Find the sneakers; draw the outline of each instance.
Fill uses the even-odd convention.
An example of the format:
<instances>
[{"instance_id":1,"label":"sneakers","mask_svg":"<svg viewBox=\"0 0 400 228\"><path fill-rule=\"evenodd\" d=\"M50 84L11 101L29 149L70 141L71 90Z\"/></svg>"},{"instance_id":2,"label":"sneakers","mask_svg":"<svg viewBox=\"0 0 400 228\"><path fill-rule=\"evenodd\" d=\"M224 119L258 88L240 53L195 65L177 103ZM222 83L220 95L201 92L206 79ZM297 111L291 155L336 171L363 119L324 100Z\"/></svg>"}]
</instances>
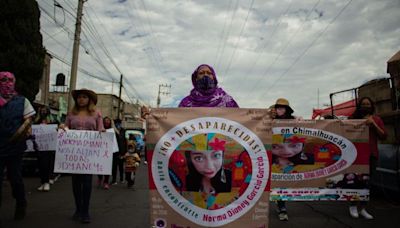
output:
<instances>
[{"instance_id":1,"label":"sneakers","mask_svg":"<svg viewBox=\"0 0 400 228\"><path fill-rule=\"evenodd\" d=\"M81 219L81 223L83 223L87 224L91 222L90 216L83 216Z\"/></svg>"},{"instance_id":2,"label":"sneakers","mask_svg":"<svg viewBox=\"0 0 400 228\"><path fill-rule=\"evenodd\" d=\"M366 219L370 220L374 218L372 215L367 212L365 208L363 208L360 212L361 215Z\"/></svg>"},{"instance_id":3,"label":"sneakers","mask_svg":"<svg viewBox=\"0 0 400 228\"><path fill-rule=\"evenodd\" d=\"M50 179L49 182L49 184L53 185L55 182L53 179Z\"/></svg>"},{"instance_id":4,"label":"sneakers","mask_svg":"<svg viewBox=\"0 0 400 228\"><path fill-rule=\"evenodd\" d=\"M351 217L354 218L359 218L359 214L358 211L357 206L349 206L349 212Z\"/></svg>"},{"instance_id":5,"label":"sneakers","mask_svg":"<svg viewBox=\"0 0 400 228\"><path fill-rule=\"evenodd\" d=\"M288 215L286 211L282 211L278 213L278 217L280 221L288 221Z\"/></svg>"},{"instance_id":6,"label":"sneakers","mask_svg":"<svg viewBox=\"0 0 400 228\"><path fill-rule=\"evenodd\" d=\"M45 183L41 186L43 186L43 191L48 192L50 189L50 184L49 183Z\"/></svg>"},{"instance_id":7,"label":"sneakers","mask_svg":"<svg viewBox=\"0 0 400 228\"><path fill-rule=\"evenodd\" d=\"M39 191L43 191L44 189L44 184L43 184L36 189Z\"/></svg>"},{"instance_id":8,"label":"sneakers","mask_svg":"<svg viewBox=\"0 0 400 228\"><path fill-rule=\"evenodd\" d=\"M105 183L103 186L104 189L107 190L111 187L110 186L108 183Z\"/></svg>"},{"instance_id":9,"label":"sneakers","mask_svg":"<svg viewBox=\"0 0 400 228\"><path fill-rule=\"evenodd\" d=\"M115 182L112 182L111 185L117 185L119 183Z\"/></svg>"}]
</instances>

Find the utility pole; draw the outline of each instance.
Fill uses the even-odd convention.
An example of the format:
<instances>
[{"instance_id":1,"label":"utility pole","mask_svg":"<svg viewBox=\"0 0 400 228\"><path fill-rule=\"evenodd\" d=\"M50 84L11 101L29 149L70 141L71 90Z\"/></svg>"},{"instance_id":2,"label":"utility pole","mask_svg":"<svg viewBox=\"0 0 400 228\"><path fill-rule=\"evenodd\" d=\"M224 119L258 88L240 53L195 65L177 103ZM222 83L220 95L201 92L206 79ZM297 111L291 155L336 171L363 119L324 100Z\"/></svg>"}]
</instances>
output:
<instances>
[{"instance_id":1,"label":"utility pole","mask_svg":"<svg viewBox=\"0 0 400 228\"><path fill-rule=\"evenodd\" d=\"M84 0L79 0L78 5L76 21L75 32L74 38L73 51L71 69L71 74L69 88L70 88L69 92L68 101L68 109L70 109L71 108L73 104L73 100L71 92L76 89L77 73L78 65L79 49L80 41L81 25L83 6Z\"/></svg>"},{"instance_id":2,"label":"utility pole","mask_svg":"<svg viewBox=\"0 0 400 228\"><path fill-rule=\"evenodd\" d=\"M120 119L121 107L121 98L123 83L123 76L121 73L120 80L119 93L118 108L117 118Z\"/></svg>"},{"instance_id":3,"label":"utility pole","mask_svg":"<svg viewBox=\"0 0 400 228\"><path fill-rule=\"evenodd\" d=\"M169 90L165 91L161 91L162 88L167 88L167 89L169 88L170 90L171 87L172 86L167 84L163 85L165 84L160 84L159 87L157 101L157 108L159 108L161 101L161 93L162 95L166 95L170 94Z\"/></svg>"}]
</instances>

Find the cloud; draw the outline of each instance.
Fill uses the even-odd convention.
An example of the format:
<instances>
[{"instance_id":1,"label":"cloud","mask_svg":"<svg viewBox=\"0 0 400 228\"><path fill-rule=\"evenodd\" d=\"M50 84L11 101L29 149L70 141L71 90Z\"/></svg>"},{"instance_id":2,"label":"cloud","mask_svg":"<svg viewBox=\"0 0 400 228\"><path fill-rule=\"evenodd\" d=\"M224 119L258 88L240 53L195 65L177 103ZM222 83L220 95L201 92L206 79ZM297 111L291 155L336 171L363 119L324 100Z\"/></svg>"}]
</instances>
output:
<instances>
[{"instance_id":1,"label":"cloud","mask_svg":"<svg viewBox=\"0 0 400 228\"><path fill-rule=\"evenodd\" d=\"M139 94L126 87L129 95L136 99L139 95L144 102L155 105L159 84L171 84L171 95L161 97L161 106L166 107L176 107L180 100L189 93L192 87L190 77L192 72L199 64L206 63L213 65L218 75L221 86L236 99L241 107L267 107L280 97L288 98L296 114L308 118L317 104L329 103L329 94L336 91L357 87L366 81L379 76L386 76L386 62L400 47L399 33L400 3L396 0L374 1L352 1L338 17L334 19L348 2L336 0L324 1L313 0L255 1L241 36L240 35L251 1L220 0L172 1L163 0L141 1L105 0L85 2L84 6L87 11L84 15L85 24L83 30L82 42L89 52L88 56L81 47L79 62L80 66L104 79L118 80L120 73L102 50L102 43L126 78ZM73 34L56 33L62 29L42 12L41 26L45 47L70 62L71 56ZM88 87L101 92L118 92L117 85L99 81L79 73L78 87ZM53 58L51 68L52 75L61 72L69 76L69 67ZM75 23L74 18L67 14L64 25L72 31ZM39 5L53 13L52 5L43 0L38 0ZM66 9L75 12L74 6L69 6L61 2ZM94 60L96 52L104 67ZM60 21L62 15L58 13L56 17ZM51 37L43 32L56 35Z\"/></svg>"}]
</instances>

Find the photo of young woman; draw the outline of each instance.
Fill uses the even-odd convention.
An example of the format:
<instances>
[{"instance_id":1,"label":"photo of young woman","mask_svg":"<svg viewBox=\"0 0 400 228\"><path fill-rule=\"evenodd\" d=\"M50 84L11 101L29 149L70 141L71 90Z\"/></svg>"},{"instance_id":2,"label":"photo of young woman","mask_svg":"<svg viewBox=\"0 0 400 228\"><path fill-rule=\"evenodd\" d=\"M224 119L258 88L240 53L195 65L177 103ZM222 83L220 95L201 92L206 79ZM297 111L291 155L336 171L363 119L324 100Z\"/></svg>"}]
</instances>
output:
<instances>
[{"instance_id":1,"label":"photo of young woman","mask_svg":"<svg viewBox=\"0 0 400 228\"><path fill-rule=\"evenodd\" d=\"M204 139L205 143L198 143L203 145L203 148L199 148L195 150L186 151L185 153L188 169L188 174L186 177L186 191L201 192L209 194L216 194L222 192L231 192L231 179L232 173L230 170L223 168L224 159L225 141L220 140L216 137L209 141L211 134L197 136Z\"/></svg>"},{"instance_id":2,"label":"photo of young woman","mask_svg":"<svg viewBox=\"0 0 400 228\"><path fill-rule=\"evenodd\" d=\"M304 151L305 143L306 139L302 137L298 137L295 135L283 135L283 142L281 143L272 144L272 152L273 156L272 159L272 163L283 166L283 167L288 166L292 166L302 164L314 164L314 157L312 153L307 153Z\"/></svg>"}]
</instances>

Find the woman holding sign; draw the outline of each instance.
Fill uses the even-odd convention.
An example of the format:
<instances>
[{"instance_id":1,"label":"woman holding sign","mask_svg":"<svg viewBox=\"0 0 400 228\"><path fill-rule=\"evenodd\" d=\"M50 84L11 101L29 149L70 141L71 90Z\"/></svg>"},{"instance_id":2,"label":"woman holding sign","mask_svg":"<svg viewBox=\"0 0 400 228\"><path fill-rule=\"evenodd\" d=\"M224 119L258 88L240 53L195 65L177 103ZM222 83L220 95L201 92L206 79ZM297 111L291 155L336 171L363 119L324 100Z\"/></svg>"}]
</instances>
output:
<instances>
[{"instance_id":1,"label":"woman holding sign","mask_svg":"<svg viewBox=\"0 0 400 228\"><path fill-rule=\"evenodd\" d=\"M97 94L91 90L85 89L81 89L79 90L72 90L72 96L75 102L75 103L71 111L67 116L65 126L60 126L60 128L66 128L77 130L82 130L105 131L101 114L96 108L97 100ZM72 174L72 181L73 193L75 201L76 209L73 215L73 219L79 220L83 223L90 223L89 206L92 188L92 174Z\"/></svg>"},{"instance_id":2,"label":"woman holding sign","mask_svg":"<svg viewBox=\"0 0 400 228\"><path fill-rule=\"evenodd\" d=\"M283 165L287 169L292 169L294 164L293 163L294 160L307 161L308 157L304 155L303 150L304 145L301 141L299 142L296 140L286 145L282 143L283 144L272 145L273 163ZM274 106L270 107L272 119L296 119L296 117L292 115L294 111L290 106L288 100L284 98L278 98ZM278 211L278 217L280 221L288 221L288 215L285 201L279 200L277 201ZM288 164L282 164L284 160L288 161ZM296 159L295 156L299 156L299 159ZM301 158L302 156L303 153L303 158Z\"/></svg>"},{"instance_id":3,"label":"woman holding sign","mask_svg":"<svg viewBox=\"0 0 400 228\"><path fill-rule=\"evenodd\" d=\"M370 175L372 176L375 170L378 159L378 139L386 139L386 133L383 121L379 116L375 115L374 116L375 108L373 101L368 97L362 97L357 104L356 111L348 118L353 119L364 119L367 121L365 122L369 127L369 135L370 159ZM373 216L367 212L366 207L366 201L360 201L361 207L360 213L364 218L369 219L373 219ZM356 202L351 202L349 208L349 212L352 218L358 218L359 214Z\"/></svg>"},{"instance_id":4,"label":"woman holding sign","mask_svg":"<svg viewBox=\"0 0 400 228\"><path fill-rule=\"evenodd\" d=\"M41 184L37 189L38 191L42 191L47 192L50 190L50 184L54 184L55 175L53 171L54 169L55 151L37 151L38 155L39 169ZM34 120L34 124L56 124L56 120L55 122L51 117L50 110L47 106L42 106L38 108L38 113Z\"/></svg>"}]
</instances>

